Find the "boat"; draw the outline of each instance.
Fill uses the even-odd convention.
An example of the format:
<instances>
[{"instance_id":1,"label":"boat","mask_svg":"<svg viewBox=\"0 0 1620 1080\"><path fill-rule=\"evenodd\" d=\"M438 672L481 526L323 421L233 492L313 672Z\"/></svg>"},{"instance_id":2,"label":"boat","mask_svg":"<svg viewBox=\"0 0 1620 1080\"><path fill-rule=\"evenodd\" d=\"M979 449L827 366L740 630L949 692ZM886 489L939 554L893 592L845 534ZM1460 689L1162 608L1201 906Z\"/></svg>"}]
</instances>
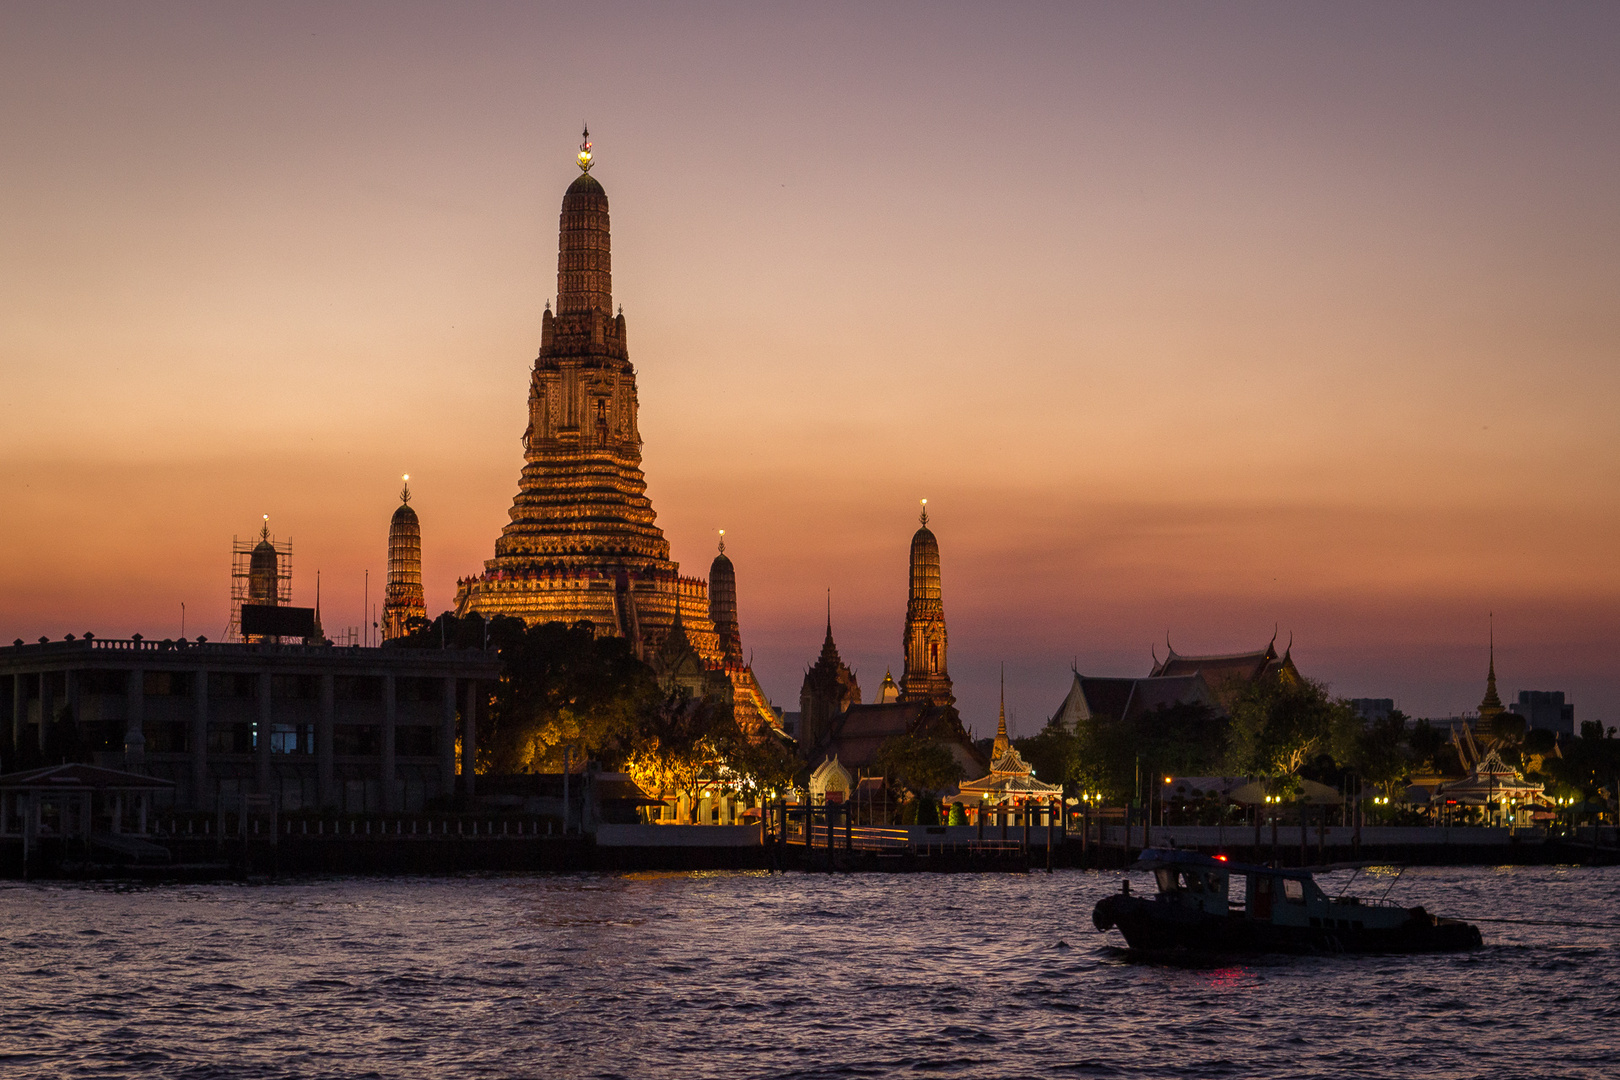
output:
<instances>
[{"instance_id":1,"label":"boat","mask_svg":"<svg viewBox=\"0 0 1620 1080\"><path fill-rule=\"evenodd\" d=\"M1133 869L1153 871L1158 893L1150 897L1131 893L1129 880L1122 882L1122 892L1105 897L1093 908L1093 923L1102 933L1117 928L1133 952L1237 955L1271 953L1404 953L1462 951L1483 946L1478 928L1460 920L1437 917L1423 909L1351 896L1330 897L1317 885L1310 870L1231 862L1227 857L1177 849L1151 848L1143 850Z\"/></svg>"}]
</instances>

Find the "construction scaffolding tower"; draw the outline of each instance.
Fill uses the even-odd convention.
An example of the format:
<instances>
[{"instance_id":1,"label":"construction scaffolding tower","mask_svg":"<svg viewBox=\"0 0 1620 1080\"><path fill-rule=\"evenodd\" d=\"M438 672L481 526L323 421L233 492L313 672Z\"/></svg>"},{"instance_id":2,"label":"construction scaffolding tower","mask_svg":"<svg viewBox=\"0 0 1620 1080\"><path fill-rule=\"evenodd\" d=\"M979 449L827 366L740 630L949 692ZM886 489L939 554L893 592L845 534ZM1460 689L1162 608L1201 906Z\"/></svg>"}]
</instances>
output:
<instances>
[{"instance_id":1,"label":"construction scaffolding tower","mask_svg":"<svg viewBox=\"0 0 1620 1080\"><path fill-rule=\"evenodd\" d=\"M268 514L259 538L244 541L232 536L231 605L230 617L224 639L229 642L242 642L241 625L241 608L244 603L284 606L291 602L292 560L292 542L274 540L268 532Z\"/></svg>"}]
</instances>

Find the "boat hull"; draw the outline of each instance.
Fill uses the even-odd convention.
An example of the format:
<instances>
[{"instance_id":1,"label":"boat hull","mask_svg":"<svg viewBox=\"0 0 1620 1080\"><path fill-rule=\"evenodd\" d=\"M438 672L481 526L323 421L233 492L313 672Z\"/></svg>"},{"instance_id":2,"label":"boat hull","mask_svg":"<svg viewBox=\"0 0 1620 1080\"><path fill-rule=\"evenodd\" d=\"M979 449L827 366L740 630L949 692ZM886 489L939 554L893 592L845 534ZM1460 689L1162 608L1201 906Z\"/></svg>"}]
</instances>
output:
<instances>
[{"instance_id":1,"label":"boat hull","mask_svg":"<svg viewBox=\"0 0 1620 1080\"><path fill-rule=\"evenodd\" d=\"M1118 895L1104 898L1093 911L1093 922L1101 932L1117 927L1133 951L1147 953L1193 953L1215 955L1236 955L1274 953L1317 954L1350 953L1412 953L1462 951L1482 947L1482 938L1476 927L1456 920L1437 919L1420 908L1409 909L1406 920L1393 927L1319 926L1282 925L1236 913L1224 918L1151 899Z\"/></svg>"}]
</instances>

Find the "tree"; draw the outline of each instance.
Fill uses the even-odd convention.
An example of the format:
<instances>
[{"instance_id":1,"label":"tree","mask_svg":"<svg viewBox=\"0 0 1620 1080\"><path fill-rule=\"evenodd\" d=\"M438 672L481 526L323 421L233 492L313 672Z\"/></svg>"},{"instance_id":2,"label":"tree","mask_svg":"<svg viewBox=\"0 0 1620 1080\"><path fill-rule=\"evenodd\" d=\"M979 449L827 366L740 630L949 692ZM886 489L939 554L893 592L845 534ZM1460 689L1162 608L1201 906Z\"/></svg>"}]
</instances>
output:
<instances>
[{"instance_id":1,"label":"tree","mask_svg":"<svg viewBox=\"0 0 1620 1080\"><path fill-rule=\"evenodd\" d=\"M628 764L629 771L641 786L662 796L666 791L686 795L695 808L697 793L710 782L721 780L726 764L724 751L736 728L729 711L709 697L695 697L686 689L678 685L643 709Z\"/></svg>"},{"instance_id":2,"label":"tree","mask_svg":"<svg viewBox=\"0 0 1620 1080\"><path fill-rule=\"evenodd\" d=\"M632 753L641 719L660 694L652 671L633 654L629 642L617 636L599 637L590 622L526 625L519 619L499 615L487 621L477 616L459 618L446 612L433 622L387 644L396 648L493 648L502 662L502 672L478 731L479 772L560 771L567 747L573 760L595 759L616 767Z\"/></svg>"},{"instance_id":3,"label":"tree","mask_svg":"<svg viewBox=\"0 0 1620 1080\"><path fill-rule=\"evenodd\" d=\"M1400 710L1393 710L1387 716L1364 722L1352 709L1337 710L1332 722L1331 742L1333 759L1340 767L1352 770L1366 781L1383 789L1386 795L1393 797L1412 772L1412 761L1404 749L1407 717Z\"/></svg>"},{"instance_id":4,"label":"tree","mask_svg":"<svg viewBox=\"0 0 1620 1080\"><path fill-rule=\"evenodd\" d=\"M889 737L880 747L874 759L874 765L892 783L920 797L935 795L963 778L962 767L946 745L937 739L914 734Z\"/></svg>"},{"instance_id":5,"label":"tree","mask_svg":"<svg viewBox=\"0 0 1620 1080\"><path fill-rule=\"evenodd\" d=\"M1349 705L1330 699L1325 686L1312 680L1258 680L1247 685L1234 698L1227 758L1230 770L1237 774L1262 776L1287 782L1296 781L1303 766L1329 745L1335 725L1345 723Z\"/></svg>"},{"instance_id":6,"label":"tree","mask_svg":"<svg viewBox=\"0 0 1620 1080\"><path fill-rule=\"evenodd\" d=\"M1032 768L1037 777L1048 782L1070 787L1077 785L1083 772L1082 757L1082 741L1078 735L1057 722L1051 721L1034 736L1013 741L1019 753Z\"/></svg>"}]
</instances>

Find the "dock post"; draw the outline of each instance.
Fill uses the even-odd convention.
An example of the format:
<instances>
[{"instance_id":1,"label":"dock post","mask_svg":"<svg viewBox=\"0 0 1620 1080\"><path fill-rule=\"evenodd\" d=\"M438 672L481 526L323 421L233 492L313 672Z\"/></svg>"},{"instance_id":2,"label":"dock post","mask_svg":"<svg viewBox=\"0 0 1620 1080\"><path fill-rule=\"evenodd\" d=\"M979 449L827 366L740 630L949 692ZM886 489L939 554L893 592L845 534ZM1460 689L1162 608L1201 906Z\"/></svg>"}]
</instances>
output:
<instances>
[{"instance_id":1,"label":"dock post","mask_svg":"<svg viewBox=\"0 0 1620 1080\"><path fill-rule=\"evenodd\" d=\"M1048 818L1046 864L1046 870L1049 875L1053 872L1054 862L1054 850L1056 839L1060 802L1054 802L1050 804Z\"/></svg>"},{"instance_id":2,"label":"dock post","mask_svg":"<svg viewBox=\"0 0 1620 1080\"><path fill-rule=\"evenodd\" d=\"M1026 801L1021 808L1022 830L1022 848L1027 862L1030 845L1030 820L1029 803Z\"/></svg>"},{"instance_id":3,"label":"dock post","mask_svg":"<svg viewBox=\"0 0 1620 1080\"><path fill-rule=\"evenodd\" d=\"M835 814L834 803L824 803L824 814L827 836L828 874L833 873L835 869L834 862L834 832L833 823Z\"/></svg>"},{"instance_id":4,"label":"dock post","mask_svg":"<svg viewBox=\"0 0 1620 1080\"><path fill-rule=\"evenodd\" d=\"M1090 801L1082 801L1081 808L1081 868L1089 868L1090 864L1089 854L1090 824Z\"/></svg>"},{"instance_id":5,"label":"dock post","mask_svg":"<svg viewBox=\"0 0 1620 1080\"><path fill-rule=\"evenodd\" d=\"M844 846L846 855L852 854L853 848L853 804L845 804L843 809L844 829Z\"/></svg>"}]
</instances>

